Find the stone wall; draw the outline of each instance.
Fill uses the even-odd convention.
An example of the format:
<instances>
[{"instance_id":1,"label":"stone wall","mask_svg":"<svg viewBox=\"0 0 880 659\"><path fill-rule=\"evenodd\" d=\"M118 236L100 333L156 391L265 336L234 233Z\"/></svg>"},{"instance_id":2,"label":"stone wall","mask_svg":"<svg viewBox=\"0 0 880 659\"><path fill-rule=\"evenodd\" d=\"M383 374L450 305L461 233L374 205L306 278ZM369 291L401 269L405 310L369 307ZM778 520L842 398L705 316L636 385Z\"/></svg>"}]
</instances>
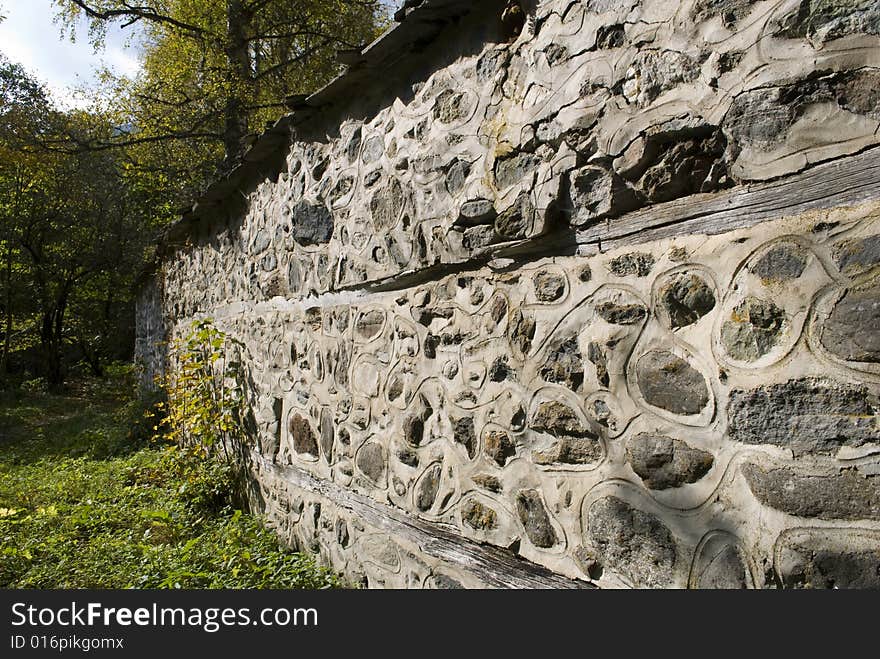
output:
<instances>
[{"instance_id":1,"label":"stone wall","mask_svg":"<svg viewBox=\"0 0 880 659\"><path fill-rule=\"evenodd\" d=\"M880 11L874 1L566 0L520 3L425 0L397 13L402 23L351 60L351 70L307 100L258 142L237 172L215 185L163 241L155 271L142 285L138 350L150 373L165 367L157 341L206 315L241 341L253 386L255 501L290 545L311 548L351 578L371 586L656 587L880 586L880 365L880 62Z\"/></svg>"}]
</instances>

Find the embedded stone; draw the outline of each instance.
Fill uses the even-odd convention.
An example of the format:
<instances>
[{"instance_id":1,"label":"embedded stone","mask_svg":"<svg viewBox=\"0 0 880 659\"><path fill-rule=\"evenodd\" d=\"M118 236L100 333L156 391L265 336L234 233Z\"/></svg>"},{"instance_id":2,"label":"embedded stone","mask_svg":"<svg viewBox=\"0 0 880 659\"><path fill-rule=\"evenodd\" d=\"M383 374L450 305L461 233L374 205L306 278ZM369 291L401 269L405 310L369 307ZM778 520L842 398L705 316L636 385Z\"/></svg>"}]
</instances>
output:
<instances>
[{"instance_id":1,"label":"embedded stone","mask_svg":"<svg viewBox=\"0 0 880 659\"><path fill-rule=\"evenodd\" d=\"M791 449L796 456L809 453L834 454L842 447L858 447L868 443L880 442L880 426L877 421L877 404L867 387L834 382L830 380L807 378L789 381L748 390L734 389L730 394L727 408L729 437L732 441L758 445L769 444Z\"/></svg>"},{"instance_id":2,"label":"embedded stone","mask_svg":"<svg viewBox=\"0 0 880 659\"><path fill-rule=\"evenodd\" d=\"M655 263L655 259L651 254L638 252L632 252L612 259L609 266L611 273L619 277L624 277L634 275L638 277L645 277L650 273Z\"/></svg>"},{"instance_id":3,"label":"embedded stone","mask_svg":"<svg viewBox=\"0 0 880 659\"><path fill-rule=\"evenodd\" d=\"M698 577L694 586L699 589L745 589L750 587L751 583L747 562L737 546L729 544L709 560Z\"/></svg>"},{"instance_id":4,"label":"embedded stone","mask_svg":"<svg viewBox=\"0 0 880 659\"><path fill-rule=\"evenodd\" d=\"M356 465L361 472L375 484L380 485L384 483L387 462L384 449L378 442L368 442L359 450L356 459Z\"/></svg>"},{"instance_id":5,"label":"embedded stone","mask_svg":"<svg viewBox=\"0 0 880 659\"><path fill-rule=\"evenodd\" d=\"M489 225L480 225L467 228L464 232L462 240L462 245L465 249L472 250L482 249L489 246L495 242L497 237L493 226Z\"/></svg>"},{"instance_id":6,"label":"embedded stone","mask_svg":"<svg viewBox=\"0 0 880 659\"><path fill-rule=\"evenodd\" d=\"M733 309L730 320L725 321L721 329L721 341L730 356L740 361L751 362L769 353L779 341L788 324L785 312L770 301L748 296Z\"/></svg>"},{"instance_id":7,"label":"embedded stone","mask_svg":"<svg viewBox=\"0 0 880 659\"><path fill-rule=\"evenodd\" d=\"M504 189L518 183L531 174L537 166L539 162L538 157L533 154L525 152L516 152L515 154L496 160L495 167L495 180L499 189Z\"/></svg>"},{"instance_id":8,"label":"embedded stone","mask_svg":"<svg viewBox=\"0 0 880 659\"><path fill-rule=\"evenodd\" d=\"M880 34L880 7L872 0L801 0L796 10L781 20L785 30L781 33L787 37L806 37L812 40L817 39L822 43L851 34Z\"/></svg>"},{"instance_id":9,"label":"embedded stone","mask_svg":"<svg viewBox=\"0 0 880 659\"><path fill-rule=\"evenodd\" d=\"M676 543L669 529L655 516L636 508L615 496L607 496L592 503L588 513L587 539L599 555L601 563L631 580L637 587L663 588L671 585L677 554Z\"/></svg>"},{"instance_id":10,"label":"embedded stone","mask_svg":"<svg viewBox=\"0 0 880 659\"><path fill-rule=\"evenodd\" d=\"M318 446L316 438L309 421L298 413L294 413L290 418L289 425L289 433L291 438L294 451L299 454L306 454L318 458Z\"/></svg>"},{"instance_id":11,"label":"embedded stone","mask_svg":"<svg viewBox=\"0 0 880 659\"><path fill-rule=\"evenodd\" d=\"M869 546L854 547L848 534L844 531L837 539L833 536L823 538L821 532L808 533L806 537L787 538L781 542L777 554L783 559L776 564L783 584L787 588L810 589L880 589L880 546L870 547L872 541L876 546L876 537L866 534Z\"/></svg>"},{"instance_id":12,"label":"embedded stone","mask_svg":"<svg viewBox=\"0 0 880 659\"><path fill-rule=\"evenodd\" d=\"M333 415L329 407L324 407L321 412L319 428L320 430L320 444L321 450L325 459L329 464L333 459L333 453L335 434Z\"/></svg>"},{"instance_id":13,"label":"embedded stone","mask_svg":"<svg viewBox=\"0 0 880 659\"><path fill-rule=\"evenodd\" d=\"M378 190L373 196L370 202L370 209L374 226L377 231L385 231L396 225L404 204L404 194L402 186L399 180L393 178L386 186Z\"/></svg>"},{"instance_id":14,"label":"embedded stone","mask_svg":"<svg viewBox=\"0 0 880 659\"><path fill-rule=\"evenodd\" d=\"M509 337L512 345L519 349L520 352L525 355L530 351L536 328L534 319L524 316L520 310L516 310L511 317L509 327Z\"/></svg>"},{"instance_id":15,"label":"embedded stone","mask_svg":"<svg viewBox=\"0 0 880 659\"><path fill-rule=\"evenodd\" d=\"M452 195L457 195L463 188L466 180L470 172L471 165L464 161L456 159L448 167L446 171L446 179L445 183L447 191Z\"/></svg>"},{"instance_id":16,"label":"embedded stone","mask_svg":"<svg viewBox=\"0 0 880 659\"><path fill-rule=\"evenodd\" d=\"M686 361L668 351L651 351L642 356L637 362L636 373L638 384L643 398L649 404L676 414L690 415L700 413L709 401L708 387L703 376Z\"/></svg>"},{"instance_id":17,"label":"embedded stone","mask_svg":"<svg viewBox=\"0 0 880 659\"><path fill-rule=\"evenodd\" d=\"M590 435L586 437L570 437L566 436L558 437L551 447L543 450L532 450L532 461L537 465L570 464L579 465L595 463L603 457L603 452L601 444L595 435Z\"/></svg>"},{"instance_id":18,"label":"embedded stone","mask_svg":"<svg viewBox=\"0 0 880 659\"><path fill-rule=\"evenodd\" d=\"M626 441L626 455L631 467L649 489L658 490L678 487L698 481L711 469L714 461L711 453L695 449L682 441L663 436L645 433L641 433Z\"/></svg>"},{"instance_id":19,"label":"embedded stone","mask_svg":"<svg viewBox=\"0 0 880 659\"><path fill-rule=\"evenodd\" d=\"M369 164L374 162L381 158L385 150L384 138L378 135L374 135L368 139L364 144L361 156L362 161L366 164Z\"/></svg>"},{"instance_id":20,"label":"embedded stone","mask_svg":"<svg viewBox=\"0 0 880 659\"><path fill-rule=\"evenodd\" d=\"M524 193L519 196L514 204L509 208L499 214L495 221L495 229L497 234L504 239L510 240L519 239L526 237L530 229L534 212L531 201L528 195Z\"/></svg>"},{"instance_id":21,"label":"embedded stone","mask_svg":"<svg viewBox=\"0 0 880 659\"><path fill-rule=\"evenodd\" d=\"M623 179L614 172L597 166L587 165L572 172L569 176L569 187L574 210L570 221L573 226L580 227L597 220L622 214L638 207L639 201L635 191L631 189Z\"/></svg>"},{"instance_id":22,"label":"embedded stone","mask_svg":"<svg viewBox=\"0 0 880 659\"><path fill-rule=\"evenodd\" d=\"M502 491L502 486L498 478L494 476L486 474L478 474L472 477L473 482L479 487L491 492L498 493Z\"/></svg>"},{"instance_id":23,"label":"embedded stone","mask_svg":"<svg viewBox=\"0 0 880 659\"><path fill-rule=\"evenodd\" d=\"M693 13L695 21L701 21L706 20L715 16L720 16L723 24L726 28L730 29L734 28L737 23L748 15L755 4L755 0L698 0L694 6Z\"/></svg>"},{"instance_id":24,"label":"embedded stone","mask_svg":"<svg viewBox=\"0 0 880 659\"><path fill-rule=\"evenodd\" d=\"M676 277L663 288L660 294L661 302L669 318L670 326L675 329L691 325L699 320L714 308L716 301L712 288L700 277L690 272Z\"/></svg>"},{"instance_id":25,"label":"embedded stone","mask_svg":"<svg viewBox=\"0 0 880 659\"><path fill-rule=\"evenodd\" d=\"M443 123L451 123L465 118L468 112L467 98L465 94L448 89L438 94L435 100L433 111L433 117Z\"/></svg>"},{"instance_id":26,"label":"embedded stone","mask_svg":"<svg viewBox=\"0 0 880 659\"><path fill-rule=\"evenodd\" d=\"M374 309L365 312L359 315L355 324L355 329L359 337L366 341L372 340L378 336L384 327L385 314L382 310Z\"/></svg>"},{"instance_id":27,"label":"embedded stone","mask_svg":"<svg viewBox=\"0 0 880 659\"><path fill-rule=\"evenodd\" d=\"M594 364L596 371L596 378L600 385L604 387L608 387L610 382L610 377L607 368L607 358L604 349L597 342L590 342L588 346L588 352L587 357L590 362Z\"/></svg>"},{"instance_id":28,"label":"embedded stone","mask_svg":"<svg viewBox=\"0 0 880 659\"><path fill-rule=\"evenodd\" d=\"M849 289L835 305L832 311L820 328L820 340L823 347L836 356L847 361L880 363L880 287L874 286L869 288Z\"/></svg>"},{"instance_id":29,"label":"embedded stone","mask_svg":"<svg viewBox=\"0 0 880 659\"><path fill-rule=\"evenodd\" d=\"M502 467L506 464L508 460L516 455L516 449L515 445L508 434L502 430L491 430L485 433L483 440L483 447L484 453Z\"/></svg>"},{"instance_id":30,"label":"embedded stone","mask_svg":"<svg viewBox=\"0 0 880 659\"><path fill-rule=\"evenodd\" d=\"M471 500L466 504L462 510L462 521L468 526L476 530L486 531L495 529L498 525L497 512L491 508L475 500Z\"/></svg>"},{"instance_id":31,"label":"embedded stone","mask_svg":"<svg viewBox=\"0 0 880 659\"><path fill-rule=\"evenodd\" d=\"M291 235L298 244L306 246L325 244L329 241L333 233L334 225L333 216L328 208L322 204L313 204L301 199L292 209L292 228Z\"/></svg>"},{"instance_id":32,"label":"embedded stone","mask_svg":"<svg viewBox=\"0 0 880 659\"><path fill-rule=\"evenodd\" d=\"M784 243L773 247L769 250L756 262L749 268L753 274L768 282L774 281L779 282L792 280L800 277L806 267L807 261L807 253L797 245Z\"/></svg>"},{"instance_id":33,"label":"embedded stone","mask_svg":"<svg viewBox=\"0 0 880 659\"><path fill-rule=\"evenodd\" d=\"M518 516L524 527L526 534L533 545L542 548L550 548L557 544L558 540L557 534L552 524L548 513L539 493L534 490L523 490L516 495L516 504Z\"/></svg>"},{"instance_id":34,"label":"embedded stone","mask_svg":"<svg viewBox=\"0 0 880 659\"><path fill-rule=\"evenodd\" d=\"M596 306L596 311L601 318L610 324L625 325L632 325L640 322L647 316L647 310L642 304L619 304L609 301L600 304Z\"/></svg>"},{"instance_id":35,"label":"embedded stone","mask_svg":"<svg viewBox=\"0 0 880 659\"><path fill-rule=\"evenodd\" d=\"M536 297L540 302L552 302L561 298L565 290L565 279L562 275L547 271L540 271L534 276L533 280Z\"/></svg>"},{"instance_id":36,"label":"embedded stone","mask_svg":"<svg viewBox=\"0 0 880 659\"><path fill-rule=\"evenodd\" d=\"M493 382L501 382L514 377L515 373L511 368L509 364L506 356L498 356L492 363L488 371L489 380Z\"/></svg>"},{"instance_id":37,"label":"embedded stone","mask_svg":"<svg viewBox=\"0 0 880 659\"><path fill-rule=\"evenodd\" d=\"M571 337L559 340L550 346L544 365L540 369L539 374L544 381L561 384L566 386L573 391L579 390L583 382L584 377L583 358L579 349L577 337Z\"/></svg>"},{"instance_id":38,"label":"embedded stone","mask_svg":"<svg viewBox=\"0 0 880 659\"><path fill-rule=\"evenodd\" d=\"M460 208L457 223L467 225L481 224L493 221L497 214L494 207L493 202L487 199L476 199L465 202Z\"/></svg>"},{"instance_id":39,"label":"embedded stone","mask_svg":"<svg viewBox=\"0 0 880 659\"><path fill-rule=\"evenodd\" d=\"M880 520L880 476L865 477L853 469L841 471L830 476L805 475L791 469L783 468L766 470L754 464L747 464L742 467L742 472L753 494L762 504L793 516L829 520Z\"/></svg>"},{"instance_id":40,"label":"embedded stone","mask_svg":"<svg viewBox=\"0 0 880 659\"><path fill-rule=\"evenodd\" d=\"M880 235L875 235L864 238L846 240L834 246L833 255L838 267L842 273L849 276L860 274L880 265Z\"/></svg>"},{"instance_id":41,"label":"embedded stone","mask_svg":"<svg viewBox=\"0 0 880 659\"><path fill-rule=\"evenodd\" d=\"M418 453L407 447L403 447L398 449L396 454L399 461L408 466L413 468L417 468L419 464Z\"/></svg>"},{"instance_id":42,"label":"embedded stone","mask_svg":"<svg viewBox=\"0 0 880 659\"><path fill-rule=\"evenodd\" d=\"M257 233L251 246L250 251L252 255L258 255L268 249L271 243L271 235L264 229L260 229Z\"/></svg>"},{"instance_id":43,"label":"embedded stone","mask_svg":"<svg viewBox=\"0 0 880 659\"><path fill-rule=\"evenodd\" d=\"M472 417L464 417L452 420L454 441L464 446L467 452L468 457L472 459L476 456L477 440L474 425L474 421Z\"/></svg>"},{"instance_id":44,"label":"embedded stone","mask_svg":"<svg viewBox=\"0 0 880 659\"><path fill-rule=\"evenodd\" d=\"M419 394L418 401L418 410L404 418L403 429L404 439L411 445L416 447L420 446L424 439L425 424L432 414L433 410L427 400L422 394Z\"/></svg>"},{"instance_id":45,"label":"embedded stone","mask_svg":"<svg viewBox=\"0 0 880 659\"><path fill-rule=\"evenodd\" d=\"M547 433L556 437L570 436L575 437L589 437L593 434L584 426L579 417L571 407L559 401L550 400L541 402L537 407L530 423L530 428L535 431Z\"/></svg>"},{"instance_id":46,"label":"embedded stone","mask_svg":"<svg viewBox=\"0 0 880 659\"><path fill-rule=\"evenodd\" d=\"M427 511L433 506L439 491L439 487L442 473L442 468L439 463L435 463L426 469L420 478L416 486L415 495L415 503L417 508L422 511Z\"/></svg>"},{"instance_id":47,"label":"embedded stone","mask_svg":"<svg viewBox=\"0 0 880 659\"><path fill-rule=\"evenodd\" d=\"M601 26L597 32L596 45L596 49L608 49L621 47L625 42L625 30L624 25L618 24Z\"/></svg>"}]
</instances>

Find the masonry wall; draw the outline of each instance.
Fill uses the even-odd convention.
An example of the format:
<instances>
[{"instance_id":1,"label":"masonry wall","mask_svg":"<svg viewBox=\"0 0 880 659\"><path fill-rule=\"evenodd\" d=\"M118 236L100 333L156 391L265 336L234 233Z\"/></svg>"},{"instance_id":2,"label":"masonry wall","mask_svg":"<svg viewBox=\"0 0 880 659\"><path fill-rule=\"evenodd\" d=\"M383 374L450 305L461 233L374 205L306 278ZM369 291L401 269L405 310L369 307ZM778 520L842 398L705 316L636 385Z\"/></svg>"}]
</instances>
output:
<instances>
[{"instance_id":1,"label":"masonry wall","mask_svg":"<svg viewBox=\"0 0 880 659\"><path fill-rule=\"evenodd\" d=\"M160 268L140 289L138 353L150 373L165 368L159 341L205 316L244 343L257 436L252 460L255 502L290 545L312 549L351 578L371 586L880 587L880 282L880 10L875 2L557 0L530 4L423 2L396 29L398 35L425 16L445 16L449 27L376 74L374 84L346 90L343 76L333 103L300 114L285 152L228 198L205 206L183 234L165 242Z\"/></svg>"}]
</instances>

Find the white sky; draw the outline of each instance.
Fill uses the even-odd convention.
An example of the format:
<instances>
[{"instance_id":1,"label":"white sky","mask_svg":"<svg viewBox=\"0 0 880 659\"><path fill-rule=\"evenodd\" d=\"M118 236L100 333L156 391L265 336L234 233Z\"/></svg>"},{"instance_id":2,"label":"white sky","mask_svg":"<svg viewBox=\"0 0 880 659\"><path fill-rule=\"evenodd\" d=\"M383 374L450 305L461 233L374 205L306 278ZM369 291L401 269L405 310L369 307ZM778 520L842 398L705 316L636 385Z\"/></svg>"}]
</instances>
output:
<instances>
[{"instance_id":1,"label":"white sky","mask_svg":"<svg viewBox=\"0 0 880 659\"><path fill-rule=\"evenodd\" d=\"M0 0L0 15L7 17L0 24L0 49L9 59L22 65L35 77L45 83L59 106L88 106L88 99L76 98L72 88L94 83L94 69L103 63L118 73L133 76L139 69L136 47L125 45L134 28L123 31L115 27L109 30L104 49L96 53L89 41L85 20L78 28L76 42L71 42L62 32L61 25L53 22L56 12L51 0Z\"/></svg>"}]
</instances>

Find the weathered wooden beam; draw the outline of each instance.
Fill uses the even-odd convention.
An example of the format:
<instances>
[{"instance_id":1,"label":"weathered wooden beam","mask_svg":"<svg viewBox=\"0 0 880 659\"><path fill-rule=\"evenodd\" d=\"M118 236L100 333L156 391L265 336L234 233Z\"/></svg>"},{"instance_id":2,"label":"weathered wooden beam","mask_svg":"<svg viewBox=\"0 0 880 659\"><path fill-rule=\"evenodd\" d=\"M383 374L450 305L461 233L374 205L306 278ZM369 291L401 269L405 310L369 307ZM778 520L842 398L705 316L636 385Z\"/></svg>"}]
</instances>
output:
<instances>
[{"instance_id":1,"label":"weathered wooden beam","mask_svg":"<svg viewBox=\"0 0 880 659\"><path fill-rule=\"evenodd\" d=\"M253 453L252 458L263 472L328 500L361 519L364 523L387 532L392 537L409 541L418 546L425 555L436 558L470 573L489 587L526 589L588 589L596 587L585 581L565 577L519 557L505 549L481 544L451 533L437 525L411 516L401 510L388 506L329 481L320 479L297 467L276 465L258 453Z\"/></svg>"}]
</instances>

